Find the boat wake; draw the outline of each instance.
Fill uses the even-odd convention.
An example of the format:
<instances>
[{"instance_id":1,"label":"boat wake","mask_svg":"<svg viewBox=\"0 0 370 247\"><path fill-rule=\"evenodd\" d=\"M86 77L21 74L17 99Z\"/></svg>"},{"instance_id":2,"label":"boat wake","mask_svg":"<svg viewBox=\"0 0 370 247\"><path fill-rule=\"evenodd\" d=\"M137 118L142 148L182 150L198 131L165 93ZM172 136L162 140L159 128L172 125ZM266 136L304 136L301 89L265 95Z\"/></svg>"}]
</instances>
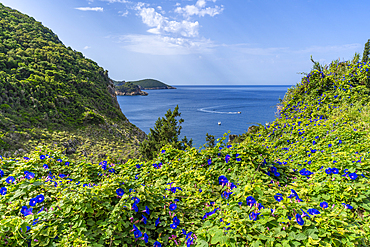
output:
<instances>
[{"instance_id":1,"label":"boat wake","mask_svg":"<svg viewBox=\"0 0 370 247\"><path fill-rule=\"evenodd\" d=\"M237 111L235 112L228 112L218 111L214 110L215 109L214 108L217 108L217 107L206 107L207 108L196 109L199 111L209 113L224 114L239 114L242 113ZM214 109L212 110L209 109L213 109L212 108Z\"/></svg>"}]
</instances>

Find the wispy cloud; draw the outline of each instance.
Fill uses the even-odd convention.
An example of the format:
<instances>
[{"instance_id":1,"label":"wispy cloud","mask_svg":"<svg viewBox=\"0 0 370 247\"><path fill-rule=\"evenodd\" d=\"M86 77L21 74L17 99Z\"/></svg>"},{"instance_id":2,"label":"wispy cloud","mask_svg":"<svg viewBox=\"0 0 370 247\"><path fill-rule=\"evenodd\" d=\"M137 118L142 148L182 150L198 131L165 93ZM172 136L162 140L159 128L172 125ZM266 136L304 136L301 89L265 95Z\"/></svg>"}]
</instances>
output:
<instances>
[{"instance_id":1,"label":"wispy cloud","mask_svg":"<svg viewBox=\"0 0 370 247\"><path fill-rule=\"evenodd\" d=\"M84 50L91 48L90 46L86 46L82 49L86 49Z\"/></svg>"},{"instance_id":2,"label":"wispy cloud","mask_svg":"<svg viewBox=\"0 0 370 247\"><path fill-rule=\"evenodd\" d=\"M111 3L133 3L131 1L125 0L99 0L101 1L105 1Z\"/></svg>"},{"instance_id":3,"label":"wispy cloud","mask_svg":"<svg viewBox=\"0 0 370 247\"><path fill-rule=\"evenodd\" d=\"M79 8L75 8L75 9L83 11L98 11L102 12L103 10L103 8L101 7L77 7Z\"/></svg>"},{"instance_id":4,"label":"wispy cloud","mask_svg":"<svg viewBox=\"0 0 370 247\"><path fill-rule=\"evenodd\" d=\"M206 7L206 0L199 0L193 5L187 5L184 7L177 7L174 12L181 14L185 17L189 17L195 15L202 17L206 15L212 16L212 17L221 13L224 9L225 8L221 5L222 6ZM216 0L212 0L210 1L216 2Z\"/></svg>"},{"instance_id":5,"label":"wispy cloud","mask_svg":"<svg viewBox=\"0 0 370 247\"><path fill-rule=\"evenodd\" d=\"M124 35L119 37L119 42L122 43L124 48L131 51L141 53L155 55L184 55L188 54L209 52L214 46L214 45L211 41L206 39L190 40L186 38L175 38L166 36L156 35Z\"/></svg>"}]
</instances>

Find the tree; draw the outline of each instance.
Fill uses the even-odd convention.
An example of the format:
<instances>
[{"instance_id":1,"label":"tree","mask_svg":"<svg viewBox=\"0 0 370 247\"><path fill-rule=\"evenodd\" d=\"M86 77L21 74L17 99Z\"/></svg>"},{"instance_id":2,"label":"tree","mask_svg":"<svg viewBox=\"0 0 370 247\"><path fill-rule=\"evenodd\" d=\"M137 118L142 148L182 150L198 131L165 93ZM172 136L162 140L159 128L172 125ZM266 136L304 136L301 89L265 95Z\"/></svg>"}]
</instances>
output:
<instances>
[{"instance_id":1,"label":"tree","mask_svg":"<svg viewBox=\"0 0 370 247\"><path fill-rule=\"evenodd\" d=\"M206 147L211 148L215 147L215 136L213 135L209 135L211 134L206 133Z\"/></svg>"},{"instance_id":2,"label":"tree","mask_svg":"<svg viewBox=\"0 0 370 247\"><path fill-rule=\"evenodd\" d=\"M363 55L362 59L362 63L367 63L369 61L370 47L370 38L365 44Z\"/></svg>"},{"instance_id":3,"label":"tree","mask_svg":"<svg viewBox=\"0 0 370 247\"><path fill-rule=\"evenodd\" d=\"M188 146L192 147L192 139L187 140L186 136L179 142L179 138L182 127L179 125L185 121L182 119L177 120L176 117L180 117L181 115L178 110L178 104L172 113L170 108L165 115L166 116L158 119L155 124L154 129L150 129L150 133L148 135L148 139L142 142L139 149L141 153L145 159L153 159L158 151L165 145L170 144L175 148L183 150Z\"/></svg>"}]
</instances>

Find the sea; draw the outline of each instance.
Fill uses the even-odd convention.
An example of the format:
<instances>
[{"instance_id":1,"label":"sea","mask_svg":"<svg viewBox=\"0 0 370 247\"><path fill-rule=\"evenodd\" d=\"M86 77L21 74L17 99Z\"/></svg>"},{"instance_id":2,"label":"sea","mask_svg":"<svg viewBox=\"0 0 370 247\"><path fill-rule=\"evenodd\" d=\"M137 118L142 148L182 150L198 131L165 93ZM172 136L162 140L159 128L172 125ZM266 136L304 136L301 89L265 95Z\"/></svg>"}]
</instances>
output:
<instances>
[{"instance_id":1,"label":"sea","mask_svg":"<svg viewBox=\"0 0 370 247\"><path fill-rule=\"evenodd\" d=\"M217 138L221 138L226 133L239 135L245 133L251 125L264 124L272 121L276 118L277 106L279 99L283 99L286 92L292 85L261 85L209 86L195 86L185 85L183 86L174 86L178 89L150 90L143 90L148 92L149 96L117 96L118 102L122 111L129 121L148 134L155 124L158 118L164 117L166 112L170 109L173 110L178 104L181 117L185 121L179 126L182 126L180 140L184 136L193 140L193 146L198 148L205 144L206 140L206 133L213 135Z\"/></svg>"}]
</instances>

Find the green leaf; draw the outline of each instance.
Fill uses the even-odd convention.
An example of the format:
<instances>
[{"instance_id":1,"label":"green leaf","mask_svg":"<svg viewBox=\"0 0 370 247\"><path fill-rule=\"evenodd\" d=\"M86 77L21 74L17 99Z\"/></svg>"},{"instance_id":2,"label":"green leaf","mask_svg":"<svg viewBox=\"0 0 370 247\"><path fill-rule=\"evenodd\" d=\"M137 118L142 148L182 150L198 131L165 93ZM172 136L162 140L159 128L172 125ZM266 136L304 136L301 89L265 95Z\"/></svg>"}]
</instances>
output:
<instances>
[{"instance_id":1,"label":"green leaf","mask_svg":"<svg viewBox=\"0 0 370 247\"><path fill-rule=\"evenodd\" d=\"M200 240L196 241L196 246L194 247L208 247L209 246L207 242L206 241L202 239L203 240Z\"/></svg>"},{"instance_id":2,"label":"green leaf","mask_svg":"<svg viewBox=\"0 0 370 247\"><path fill-rule=\"evenodd\" d=\"M299 233L299 234L295 236L295 239L299 241L307 239L307 236L305 234L301 233Z\"/></svg>"}]
</instances>

